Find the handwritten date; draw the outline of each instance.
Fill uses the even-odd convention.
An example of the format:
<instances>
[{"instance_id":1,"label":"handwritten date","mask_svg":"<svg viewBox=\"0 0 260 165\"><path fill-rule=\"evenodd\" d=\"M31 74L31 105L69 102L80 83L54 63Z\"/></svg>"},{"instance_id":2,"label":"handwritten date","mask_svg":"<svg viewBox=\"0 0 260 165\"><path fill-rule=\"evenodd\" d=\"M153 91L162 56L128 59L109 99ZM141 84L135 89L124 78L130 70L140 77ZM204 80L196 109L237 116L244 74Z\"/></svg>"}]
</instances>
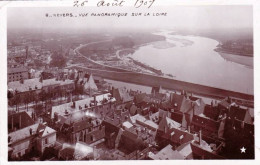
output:
<instances>
[{"instance_id":1,"label":"handwritten date","mask_svg":"<svg viewBox=\"0 0 260 165\"><path fill-rule=\"evenodd\" d=\"M107 7L112 6L123 7L125 2L125 0L99 0L97 3L97 7ZM145 7L149 8L154 4L155 0L135 0L134 7L136 8ZM85 6L88 2L88 0L74 0L74 2L73 6L76 7Z\"/></svg>"},{"instance_id":2,"label":"handwritten date","mask_svg":"<svg viewBox=\"0 0 260 165\"><path fill-rule=\"evenodd\" d=\"M142 6L148 6L149 9L153 4L155 1L156 0L136 0L135 5L133 5L137 8L140 8Z\"/></svg>"}]
</instances>

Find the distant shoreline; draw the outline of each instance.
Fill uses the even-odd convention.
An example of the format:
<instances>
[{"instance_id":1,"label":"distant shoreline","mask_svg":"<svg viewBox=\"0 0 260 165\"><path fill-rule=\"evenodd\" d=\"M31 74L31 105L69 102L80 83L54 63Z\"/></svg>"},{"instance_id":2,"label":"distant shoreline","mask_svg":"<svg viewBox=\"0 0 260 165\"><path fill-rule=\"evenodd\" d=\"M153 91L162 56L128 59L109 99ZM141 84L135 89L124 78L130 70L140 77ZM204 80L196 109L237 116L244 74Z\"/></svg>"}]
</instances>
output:
<instances>
[{"instance_id":1,"label":"distant shoreline","mask_svg":"<svg viewBox=\"0 0 260 165\"><path fill-rule=\"evenodd\" d=\"M169 34L175 35L176 34L185 36L190 35L198 36L212 39L218 42L219 43L215 49L213 50L216 52L221 53L225 53L239 56L252 57L254 56L254 54L234 51L232 50L223 49L221 46L221 45L223 42L224 41L219 38L218 37L205 34L201 33L187 32L180 31L176 32L173 32Z\"/></svg>"},{"instance_id":2,"label":"distant shoreline","mask_svg":"<svg viewBox=\"0 0 260 165\"><path fill-rule=\"evenodd\" d=\"M220 47L218 47L213 50L219 53L225 53L235 55L249 57L253 57L253 54L248 54L239 52L229 51L231 50L226 50Z\"/></svg>"}]
</instances>

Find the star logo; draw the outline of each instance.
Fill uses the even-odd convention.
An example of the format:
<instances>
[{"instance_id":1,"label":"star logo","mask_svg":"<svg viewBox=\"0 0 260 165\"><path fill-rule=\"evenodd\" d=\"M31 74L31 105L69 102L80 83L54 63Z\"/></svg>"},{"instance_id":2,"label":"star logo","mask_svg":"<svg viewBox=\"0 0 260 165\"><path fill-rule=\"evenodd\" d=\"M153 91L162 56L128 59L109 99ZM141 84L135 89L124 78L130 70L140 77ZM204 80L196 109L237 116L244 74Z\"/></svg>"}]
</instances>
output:
<instances>
[{"instance_id":1,"label":"star logo","mask_svg":"<svg viewBox=\"0 0 260 165\"><path fill-rule=\"evenodd\" d=\"M246 149L247 148L244 147L240 148L241 152L241 153L245 153Z\"/></svg>"}]
</instances>

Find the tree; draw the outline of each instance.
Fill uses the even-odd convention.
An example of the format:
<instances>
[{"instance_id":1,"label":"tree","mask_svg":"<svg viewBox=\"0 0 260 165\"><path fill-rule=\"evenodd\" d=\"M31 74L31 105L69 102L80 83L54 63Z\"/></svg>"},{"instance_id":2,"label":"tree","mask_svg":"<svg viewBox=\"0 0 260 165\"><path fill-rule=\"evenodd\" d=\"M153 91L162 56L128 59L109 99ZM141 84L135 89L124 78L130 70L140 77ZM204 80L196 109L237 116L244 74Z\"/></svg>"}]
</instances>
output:
<instances>
[{"instance_id":1,"label":"tree","mask_svg":"<svg viewBox=\"0 0 260 165\"><path fill-rule=\"evenodd\" d=\"M52 59L50 63L50 66L55 67L62 68L66 66L66 62L67 60L62 54L58 53L57 54L56 50L52 56Z\"/></svg>"}]
</instances>

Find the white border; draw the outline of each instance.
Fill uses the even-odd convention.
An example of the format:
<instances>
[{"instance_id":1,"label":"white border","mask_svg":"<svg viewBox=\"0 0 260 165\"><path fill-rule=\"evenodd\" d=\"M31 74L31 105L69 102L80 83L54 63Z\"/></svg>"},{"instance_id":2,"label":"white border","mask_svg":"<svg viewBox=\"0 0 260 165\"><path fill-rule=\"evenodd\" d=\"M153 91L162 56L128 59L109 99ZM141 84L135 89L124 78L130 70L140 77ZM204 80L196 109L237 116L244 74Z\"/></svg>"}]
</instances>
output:
<instances>
[{"instance_id":1,"label":"white border","mask_svg":"<svg viewBox=\"0 0 260 165\"><path fill-rule=\"evenodd\" d=\"M6 98L7 90L7 64L6 23L7 23L6 16L7 15L6 11L7 7L59 7L57 6L72 7L73 5L73 0L55 1L50 0L48 1L14 1L10 2L0 1L0 58L1 56L0 65L0 99L0 141L0 164L33 164L31 163L38 164L87 164L85 163L100 165L104 163L107 164L130 164L134 163L140 165L145 163L154 164L194 164L192 163L198 164L205 165L210 163L215 165L224 164L238 164L236 165L245 164L260 164L260 110L260 92L259 94L260 87L256 84L260 84L260 66L257 65L260 61L260 1L254 0L187 0L156 0L155 5L161 6L168 5L253 5L254 17L254 81L255 113L255 160L220 160L222 161L214 160L186 160L182 161L178 160L157 161L159 160L149 161L87 161L53 162L8 162L7 159L8 150L7 139L7 96ZM89 0L88 6L96 6L97 0ZM134 0L126 0L126 6L132 6Z\"/></svg>"}]
</instances>

